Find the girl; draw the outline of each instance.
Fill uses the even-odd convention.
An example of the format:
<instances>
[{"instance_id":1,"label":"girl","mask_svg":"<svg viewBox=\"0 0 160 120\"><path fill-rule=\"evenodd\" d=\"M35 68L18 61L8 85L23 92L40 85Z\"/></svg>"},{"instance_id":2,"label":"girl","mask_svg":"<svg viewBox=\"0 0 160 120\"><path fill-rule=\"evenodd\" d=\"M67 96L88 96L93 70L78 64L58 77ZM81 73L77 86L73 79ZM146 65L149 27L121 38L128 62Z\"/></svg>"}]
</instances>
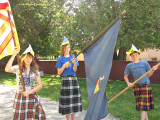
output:
<instances>
[{"instance_id":1,"label":"girl","mask_svg":"<svg viewBox=\"0 0 160 120\"><path fill-rule=\"evenodd\" d=\"M57 61L56 65L57 71L58 74L62 76L61 93L59 103L59 113L63 114L61 115L66 115L66 119L69 120L71 116L72 120L75 120L75 113L81 111L82 111L82 107L81 96L80 89L76 75L77 67L78 66L79 66L77 58L76 60L73 55L70 55L70 45L68 40L64 35L64 40L61 46L60 53L61 54ZM68 62L72 60L72 63Z\"/></svg>"},{"instance_id":2,"label":"girl","mask_svg":"<svg viewBox=\"0 0 160 120\"><path fill-rule=\"evenodd\" d=\"M150 77L151 77L154 71L159 67L155 66L153 67L153 71L148 74L148 76L146 76L136 83L133 88L134 94L136 101L136 110L141 111L141 120L148 120L148 118L147 111L151 111L149 110L154 109L154 103L152 91L150 84L149 76ZM129 82L128 75L132 74L134 79L135 80L136 80L144 74L151 69L151 68L147 61L139 60L139 55L140 53L138 49L133 45L132 46L131 51L127 52L128 55L129 53L133 60L134 61L128 64L127 65L124 72L124 78L128 86L131 87L133 86L133 84Z\"/></svg>"},{"instance_id":3,"label":"girl","mask_svg":"<svg viewBox=\"0 0 160 120\"><path fill-rule=\"evenodd\" d=\"M6 72L15 73L16 73L17 86L17 90L13 106L13 119L15 120L19 120L19 119L23 120L36 119L41 120L45 120L45 114L41 104L36 93L38 91L43 88L39 73L38 72L38 67L34 60L34 53L30 45L29 46L24 52L22 55L21 66L22 74L26 91L23 91L19 69L19 67L18 65L12 66L14 59L18 52L18 49L16 48L11 57L6 65L5 70ZM34 82L36 78L38 84L35 88L34 86Z\"/></svg>"}]
</instances>

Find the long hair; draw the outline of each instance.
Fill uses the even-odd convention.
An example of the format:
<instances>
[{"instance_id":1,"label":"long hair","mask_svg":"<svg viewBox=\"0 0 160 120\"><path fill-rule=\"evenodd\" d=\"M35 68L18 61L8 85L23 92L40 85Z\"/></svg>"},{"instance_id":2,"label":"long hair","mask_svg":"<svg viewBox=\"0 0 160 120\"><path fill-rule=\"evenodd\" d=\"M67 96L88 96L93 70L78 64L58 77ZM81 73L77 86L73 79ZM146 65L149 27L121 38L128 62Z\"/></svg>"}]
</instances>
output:
<instances>
[{"instance_id":1,"label":"long hair","mask_svg":"<svg viewBox=\"0 0 160 120\"><path fill-rule=\"evenodd\" d=\"M35 61L34 58L31 53L27 53L28 58L29 57L32 57L32 61L30 65L30 72L32 72L38 74L37 71L39 71L39 67ZM21 63L22 72L25 68L26 70L24 59ZM23 58L25 55L25 54L21 57Z\"/></svg>"},{"instance_id":2,"label":"long hair","mask_svg":"<svg viewBox=\"0 0 160 120\"><path fill-rule=\"evenodd\" d=\"M64 44L66 45L62 45L60 48L60 56L64 56L66 48L67 45L71 45L69 44ZM69 54L71 55L71 49Z\"/></svg>"}]
</instances>

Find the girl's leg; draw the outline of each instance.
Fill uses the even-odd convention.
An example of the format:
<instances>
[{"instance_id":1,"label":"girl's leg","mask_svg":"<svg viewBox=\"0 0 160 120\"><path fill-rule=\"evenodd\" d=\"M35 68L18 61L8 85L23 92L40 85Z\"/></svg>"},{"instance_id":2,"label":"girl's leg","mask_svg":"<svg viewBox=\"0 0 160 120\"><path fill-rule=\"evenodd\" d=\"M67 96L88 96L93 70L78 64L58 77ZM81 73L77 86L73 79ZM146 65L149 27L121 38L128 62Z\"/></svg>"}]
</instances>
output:
<instances>
[{"instance_id":1,"label":"girl's leg","mask_svg":"<svg viewBox=\"0 0 160 120\"><path fill-rule=\"evenodd\" d=\"M146 120L148 120L147 110L146 113Z\"/></svg>"},{"instance_id":2,"label":"girl's leg","mask_svg":"<svg viewBox=\"0 0 160 120\"><path fill-rule=\"evenodd\" d=\"M71 114L72 120L75 120L75 113L73 114Z\"/></svg>"},{"instance_id":3,"label":"girl's leg","mask_svg":"<svg viewBox=\"0 0 160 120\"><path fill-rule=\"evenodd\" d=\"M68 114L67 116L66 114L66 119L69 120L70 120L70 114Z\"/></svg>"},{"instance_id":4,"label":"girl's leg","mask_svg":"<svg viewBox=\"0 0 160 120\"><path fill-rule=\"evenodd\" d=\"M141 111L141 120L148 120L147 111Z\"/></svg>"},{"instance_id":5,"label":"girl's leg","mask_svg":"<svg viewBox=\"0 0 160 120\"><path fill-rule=\"evenodd\" d=\"M141 111L141 120L145 120L146 115L145 111Z\"/></svg>"}]
</instances>

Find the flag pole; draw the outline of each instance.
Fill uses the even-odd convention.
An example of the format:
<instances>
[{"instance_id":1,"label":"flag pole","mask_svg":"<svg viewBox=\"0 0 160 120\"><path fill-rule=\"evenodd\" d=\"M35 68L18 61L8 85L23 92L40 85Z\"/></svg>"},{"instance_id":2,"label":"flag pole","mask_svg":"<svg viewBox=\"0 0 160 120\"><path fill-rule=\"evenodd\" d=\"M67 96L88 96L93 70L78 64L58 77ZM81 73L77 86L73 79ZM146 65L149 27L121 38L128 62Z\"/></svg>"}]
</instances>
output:
<instances>
[{"instance_id":1,"label":"flag pole","mask_svg":"<svg viewBox=\"0 0 160 120\"><path fill-rule=\"evenodd\" d=\"M119 96L131 87L127 87L123 90L110 100L109 99L108 104L110 103ZM149 70L149 71L142 75L142 76L132 83L134 86L135 84L136 83L141 80L141 79L147 75L152 71L153 71L153 68ZM156 66L158 67L160 64L159 62Z\"/></svg>"},{"instance_id":2,"label":"flag pole","mask_svg":"<svg viewBox=\"0 0 160 120\"><path fill-rule=\"evenodd\" d=\"M126 10L125 10L116 18L106 27L91 41L75 56L77 57L79 55L85 50L92 45L100 38L114 25L126 12Z\"/></svg>"},{"instance_id":3,"label":"flag pole","mask_svg":"<svg viewBox=\"0 0 160 120\"><path fill-rule=\"evenodd\" d=\"M18 54L17 54L16 58L17 56L17 60L19 67L19 68L21 79L23 90L24 92L25 90L24 82L23 78L20 64ZM10 26L11 26L11 30L12 34L15 47L16 47L16 43L14 35L13 28L11 21L10 14L9 15L9 10L7 10L9 18Z\"/></svg>"},{"instance_id":4,"label":"flag pole","mask_svg":"<svg viewBox=\"0 0 160 120\"><path fill-rule=\"evenodd\" d=\"M100 38L114 25L126 12L126 10L125 10L116 18L106 27L100 32L97 36L84 47L75 57L76 58L78 56L85 50L92 45ZM58 75L57 73L55 76L54 74L54 76L50 81L49 79L48 84ZM73 59L69 62L71 63L74 59Z\"/></svg>"}]
</instances>

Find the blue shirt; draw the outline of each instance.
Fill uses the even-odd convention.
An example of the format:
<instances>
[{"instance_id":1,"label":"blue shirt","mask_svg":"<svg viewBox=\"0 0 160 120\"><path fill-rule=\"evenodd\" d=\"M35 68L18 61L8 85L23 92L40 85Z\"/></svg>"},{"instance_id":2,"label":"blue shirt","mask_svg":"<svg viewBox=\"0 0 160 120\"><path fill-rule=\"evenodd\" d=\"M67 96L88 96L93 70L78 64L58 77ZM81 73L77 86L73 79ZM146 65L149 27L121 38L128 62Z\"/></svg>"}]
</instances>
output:
<instances>
[{"instance_id":1,"label":"blue shirt","mask_svg":"<svg viewBox=\"0 0 160 120\"><path fill-rule=\"evenodd\" d=\"M56 66L56 68L61 68L62 67L64 63L71 61L73 57L76 57L74 55L70 55L69 57L60 56L57 61ZM71 63L71 65L69 67L65 68L62 74L61 73L62 76L67 75L76 75L76 72L73 71L73 63ZM79 64L77 58L76 59L76 65L79 66Z\"/></svg>"},{"instance_id":2,"label":"blue shirt","mask_svg":"<svg viewBox=\"0 0 160 120\"><path fill-rule=\"evenodd\" d=\"M132 62L128 64L127 65L124 72L125 75L130 75L131 73L134 79L134 81L141 77L141 76L150 70L151 68L147 61L140 60L138 63L134 63ZM146 84L150 83L150 81L148 75L146 75L146 76L141 79L141 80L136 83L137 84Z\"/></svg>"}]
</instances>

